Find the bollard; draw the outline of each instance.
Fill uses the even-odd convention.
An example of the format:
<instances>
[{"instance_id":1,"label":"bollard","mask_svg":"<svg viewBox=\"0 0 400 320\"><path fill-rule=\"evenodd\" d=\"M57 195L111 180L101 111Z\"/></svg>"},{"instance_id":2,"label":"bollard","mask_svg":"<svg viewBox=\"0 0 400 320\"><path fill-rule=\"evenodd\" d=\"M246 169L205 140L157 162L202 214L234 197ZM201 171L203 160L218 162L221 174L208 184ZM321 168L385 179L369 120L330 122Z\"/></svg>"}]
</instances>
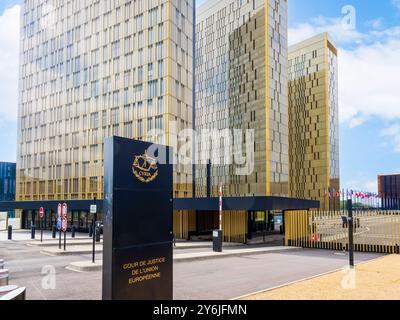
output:
<instances>
[{"instance_id":1,"label":"bollard","mask_svg":"<svg viewBox=\"0 0 400 320\"><path fill-rule=\"evenodd\" d=\"M76 229L75 226L72 226L71 229L71 237L74 238L75 238Z\"/></svg>"},{"instance_id":2,"label":"bollard","mask_svg":"<svg viewBox=\"0 0 400 320\"><path fill-rule=\"evenodd\" d=\"M55 239L56 237L56 233L57 229L56 231L56 226L52 226L52 238Z\"/></svg>"},{"instance_id":3,"label":"bollard","mask_svg":"<svg viewBox=\"0 0 400 320\"><path fill-rule=\"evenodd\" d=\"M31 228L31 239L35 239L35 232L36 228L37 227L33 226Z\"/></svg>"},{"instance_id":4,"label":"bollard","mask_svg":"<svg viewBox=\"0 0 400 320\"><path fill-rule=\"evenodd\" d=\"M64 235L64 251L66 251L66 233L67 233L65 230Z\"/></svg>"},{"instance_id":5,"label":"bollard","mask_svg":"<svg viewBox=\"0 0 400 320\"><path fill-rule=\"evenodd\" d=\"M2 259L0 259L0 270L3 269L4 269L4 260Z\"/></svg>"},{"instance_id":6,"label":"bollard","mask_svg":"<svg viewBox=\"0 0 400 320\"><path fill-rule=\"evenodd\" d=\"M12 227L10 224L8 227L8 240L12 240Z\"/></svg>"},{"instance_id":7,"label":"bollard","mask_svg":"<svg viewBox=\"0 0 400 320\"><path fill-rule=\"evenodd\" d=\"M214 230L213 233L213 251L221 253L223 249L222 250L223 244L222 231L220 230Z\"/></svg>"},{"instance_id":8,"label":"bollard","mask_svg":"<svg viewBox=\"0 0 400 320\"><path fill-rule=\"evenodd\" d=\"M61 251L61 228L58 233L59 233L59 248Z\"/></svg>"},{"instance_id":9,"label":"bollard","mask_svg":"<svg viewBox=\"0 0 400 320\"><path fill-rule=\"evenodd\" d=\"M89 225L89 237L92 238L93 234L93 229L92 225L93 224Z\"/></svg>"},{"instance_id":10,"label":"bollard","mask_svg":"<svg viewBox=\"0 0 400 320\"><path fill-rule=\"evenodd\" d=\"M0 270L0 287L3 286L8 286L9 282L9 270L7 269L4 269Z\"/></svg>"},{"instance_id":11,"label":"bollard","mask_svg":"<svg viewBox=\"0 0 400 320\"><path fill-rule=\"evenodd\" d=\"M95 233L97 234L95 234L96 242L100 242L100 229L96 227L95 229Z\"/></svg>"},{"instance_id":12,"label":"bollard","mask_svg":"<svg viewBox=\"0 0 400 320\"><path fill-rule=\"evenodd\" d=\"M349 264L350 268L354 268L354 221L353 213L352 200L348 200L348 206L347 204L348 209L348 213L349 231L349 241L348 245L349 251Z\"/></svg>"},{"instance_id":13,"label":"bollard","mask_svg":"<svg viewBox=\"0 0 400 320\"><path fill-rule=\"evenodd\" d=\"M43 222L44 221L40 220L40 241L43 242Z\"/></svg>"}]
</instances>

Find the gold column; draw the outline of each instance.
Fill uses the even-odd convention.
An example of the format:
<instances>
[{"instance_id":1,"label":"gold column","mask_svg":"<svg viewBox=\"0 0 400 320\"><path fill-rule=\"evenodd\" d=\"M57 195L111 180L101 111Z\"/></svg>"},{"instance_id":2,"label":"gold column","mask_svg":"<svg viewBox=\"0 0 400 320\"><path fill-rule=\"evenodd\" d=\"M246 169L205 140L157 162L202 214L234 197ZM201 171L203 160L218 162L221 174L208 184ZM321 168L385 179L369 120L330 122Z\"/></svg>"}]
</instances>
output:
<instances>
[{"instance_id":1,"label":"gold column","mask_svg":"<svg viewBox=\"0 0 400 320\"><path fill-rule=\"evenodd\" d=\"M266 182L265 180L266 186L266 196L270 196L271 192L270 187L270 161L269 152L270 142L270 138L269 127L270 129L269 120L269 42L268 21L269 21L268 17L269 7L268 0L265 0L265 82L266 82L265 86L266 90L265 97L266 119Z\"/></svg>"},{"instance_id":2,"label":"gold column","mask_svg":"<svg viewBox=\"0 0 400 320\"><path fill-rule=\"evenodd\" d=\"M324 45L325 57L325 92L326 114L326 145L327 151L326 149L327 155L327 189L325 190L329 190L330 184L330 163L329 132L329 71L328 50L328 33L325 32L324 35L325 47Z\"/></svg>"}]
</instances>

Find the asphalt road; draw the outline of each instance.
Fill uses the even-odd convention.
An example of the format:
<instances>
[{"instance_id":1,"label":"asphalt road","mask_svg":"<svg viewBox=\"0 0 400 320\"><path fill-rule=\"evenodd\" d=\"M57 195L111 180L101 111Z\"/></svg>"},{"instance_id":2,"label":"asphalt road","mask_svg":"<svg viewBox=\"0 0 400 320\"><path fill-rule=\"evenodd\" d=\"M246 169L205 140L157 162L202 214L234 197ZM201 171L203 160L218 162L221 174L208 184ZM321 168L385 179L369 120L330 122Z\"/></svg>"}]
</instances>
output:
<instances>
[{"instance_id":1,"label":"asphalt road","mask_svg":"<svg viewBox=\"0 0 400 320\"><path fill-rule=\"evenodd\" d=\"M174 295L175 299L230 299L281 285L345 267L348 262L348 257L330 251L306 249L301 251L238 257L189 263L176 264L174 268ZM366 261L376 258L380 255L355 253L356 262Z\"/></svg>"},{"instance_id":2,"label":"asphalt road","mask_svg":"<svg viewBox=\"0 0 400 320\"><path fill-rule=\"evenodd\" d=\"M174 298L179 300L184 299L198 299L202 300L215 299L230 299L280 285L307 277L334 270L344 267L347 263L347 257L328 251L306 249L301 251L275 254L254 255L210 260L174 263ZM101 298L101 272L85 273L77 273L64 268L72 261L86 261L91 259L90 255L53 257L40 254L40 248L26 246L22 241L9 242L0 240L0 258L5 260L6 267L11 272L10 283L27 287L27 299L36 300L48 299L53 300L93 300ZM380 256L376 254L369 254L355 253L356 261L366 261ZM55 288L51 288L54 283Z\"/></svg>"}]
</instances>

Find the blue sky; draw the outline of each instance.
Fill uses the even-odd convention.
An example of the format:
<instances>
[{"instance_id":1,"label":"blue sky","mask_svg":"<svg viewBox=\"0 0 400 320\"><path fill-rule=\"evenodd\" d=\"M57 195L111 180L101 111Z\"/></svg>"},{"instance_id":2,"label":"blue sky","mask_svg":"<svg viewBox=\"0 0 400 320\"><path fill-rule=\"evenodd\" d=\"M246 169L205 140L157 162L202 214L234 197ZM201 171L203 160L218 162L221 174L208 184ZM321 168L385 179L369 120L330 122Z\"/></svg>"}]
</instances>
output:
<instances>
[{"instance_id":1,"label":"blue sky","mask_svg":"<svg viewBox=\"0 0 400 320\"><path fill-rule=\"evenodd\" d=\"M2 0L0 3L0 12L2 13L5 9L13 6L14 5L21 3L21 1L19 0Z\"/></svg>"},{"instance_id":2,"label":"blue sky","mask_svg":"<svg viewBox=\"0 0 400 320\"><path fill-rule=\"evenodd\" d=\"M340 113L340 126L341 146L340 151L341 181L344 188L356 188L366 191L376 191L376 182L378 173L387 173L400 172L400 15L400 0L331 0L327 1L315 0L289 0L289 42L294 43L323 31L328 31L339 49ZM0 0L0 157L0 161L16 161L16 105L17 79L16 75L18 62L16 55L18 43L18 12L14 6L21 1L15 0ZM354 9L355 17L342 12L342 7L351 5ZM205 1L199 0L198 5Z\"/></svg>"},{"instance_id":3,"label":"blue sky","mask_svg":"<svg viewBox=\"0 0 400 320\"><path fill-rule=\"evenodd\" d=\"M363 0L352 1L331 0L327 1L311 0L289 0L289 41L293 43L301 39L301 33L309 35L310 30L321 31L327 28L339 49L339 78L341 82L339 90L341 114L340 137L340 154L341 178L342 186L346 188L358 188L368 191L376 191L377 187L376 176L381 173L400 172L400 95L396 87L400 89L400 79L398 75L400 70L400 61L395 57L400 57L400 1L384 0L367 1ZM337 26L343 18L342 8L347 5L352 5L355 10L356 22L354 30L346 31Z\"/></svg>"}]
</instances>

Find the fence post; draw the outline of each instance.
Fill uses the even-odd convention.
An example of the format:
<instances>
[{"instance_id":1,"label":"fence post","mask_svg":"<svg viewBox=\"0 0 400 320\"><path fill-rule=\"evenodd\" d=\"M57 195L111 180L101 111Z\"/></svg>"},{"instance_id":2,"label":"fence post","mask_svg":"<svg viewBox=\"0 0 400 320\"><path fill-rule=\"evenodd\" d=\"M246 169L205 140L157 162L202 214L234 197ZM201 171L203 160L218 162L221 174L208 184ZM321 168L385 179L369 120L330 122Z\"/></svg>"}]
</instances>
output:
<instances>
[{"instance_id":1,"label":"fence post","mask_svg":"<svg viewBox=\"0 0 400 320\"><path fill-rule=\"evenodd\" d=\"M286 224L285 226L286 222L286 218L285 213L286 213L284 209L282 212L282 233L284 236L283 241L283 245L286 246Z\"/></svg>"},{"instance_id":2,"label":"fence post","mask_svg":"<svg viewBox=\"0 0 400 320\"><path fill-rule=\"evenodd\" d=\"M353 219L353 215L352 200L348 200L348 215L349 235L349 260L350 268L354 268L354 242L353 235L354 237L353 230L353 223L354 225Z\"/></svg>"}]
</instances>

